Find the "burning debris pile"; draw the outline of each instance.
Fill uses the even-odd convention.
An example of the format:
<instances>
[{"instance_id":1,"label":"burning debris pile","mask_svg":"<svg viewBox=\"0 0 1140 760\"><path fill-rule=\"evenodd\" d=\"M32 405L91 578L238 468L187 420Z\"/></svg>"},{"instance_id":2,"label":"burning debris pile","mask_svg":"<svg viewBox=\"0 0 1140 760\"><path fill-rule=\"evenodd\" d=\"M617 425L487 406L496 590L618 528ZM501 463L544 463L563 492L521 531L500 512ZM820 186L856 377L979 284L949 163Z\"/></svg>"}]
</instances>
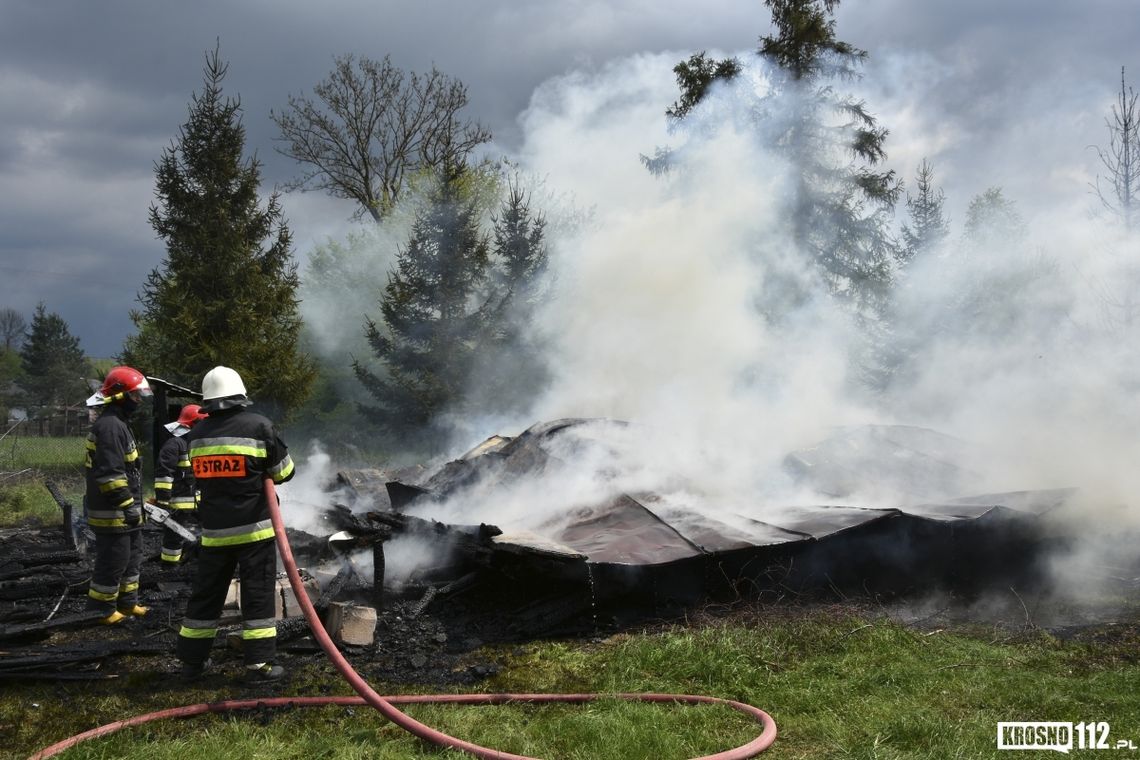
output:
<instances>
[{"instance_id":1,"label":"burning debris pile","mask_svg":"<svg viewBox=\"0 0 1140 760\"><path fill-rule=\"evenodd\" d=\"M975 593L989 586L1024 586L1041 580L1041 559L1062 540L1046 529L1042 516L1063 507L1076 492L1068 489L929 499L925 496L957 488L972 475L954 440L916 427L853 428L785 458L782 469L788 480L833 497L836 503L748 509L711 503L695 490L671 483L657 491L647 486L652 478L623 478L621 440L630 426L603 420L565 419L533 426L515 437L494 436L457 459L436 467L341 470L327 487L315 531L290 528L288 538L315 605L340 645L372 658L371 677L439 682L485 675L489 665L459 666L463 654L485 643L599 632L649 618L669 617L703 601L772 596L902 594L939 589ZM0 678L102 678L99 662L112 655L151 653L169 658L192 578L193 562L166 568L158 561L160 527L147 524L141 597L152 613L126 628L89 636L96 614L83 612L89 568L84 543L68 526L0 535ZM297 655L316 654L292 591L282 577L278 607L280 648ZM856 506L850 497L870 471L880 487L914 500L903 506ZM589 461L597 487L577 493L554 492L580 461ZM222 624L239 624L236 582ZM224 628L215 647L241 646ZM283 512L300 511L285 489ZM876 472L867 462L893 461L896 466ZM73 508L57 496L68 522Z\"/></svg>"},{"instance_id":2,"label":"burning debris pile","mask_svg":"<svg viewBox=\"0 0 1140 760\"><path fill-rule=\"evenodd\" d=\"M708 598L734 597L765 589L797 594L831 590L846 593L902 593L936 587L977 590L989 584L1025 583L1036 579L1039 558L1057 540L1048 534L1039 518L1062 507L1076 492L1073 488L923 500L923 495L946 492L971 476L959 442L931 431L896 426L859 428L842 432L812 449L793 452L784 461L789 478L811 483L811 491L835 497L837 504L736 509L708 502L691 489L621 491L600 489L601 499L574 503L551 514L534 505L527 515L507 514L511 524L462 529L480 532L488 549L477 564L480 583L494 573L520 594L588 586L592 614L616 616L660 613ZM543 492L524 483L553 482L580 457L601 463L613 484L620 485L621 443L622 422L567 419L536 425L514 438L495 436L438 469L414 468L400 473L371 470L341 471L337 482L356 504L377 504L384 514L429 517L468 513L494 515L496 498L513 499L522 488L530 499ZM870 476L881 488L916 500L905 506L878 507L850 505L848 496ZM471 554L460 552L449 577L472 572ZM891 462L891 468L875 467L868 462Z\"/></svg>"}]
</instances>

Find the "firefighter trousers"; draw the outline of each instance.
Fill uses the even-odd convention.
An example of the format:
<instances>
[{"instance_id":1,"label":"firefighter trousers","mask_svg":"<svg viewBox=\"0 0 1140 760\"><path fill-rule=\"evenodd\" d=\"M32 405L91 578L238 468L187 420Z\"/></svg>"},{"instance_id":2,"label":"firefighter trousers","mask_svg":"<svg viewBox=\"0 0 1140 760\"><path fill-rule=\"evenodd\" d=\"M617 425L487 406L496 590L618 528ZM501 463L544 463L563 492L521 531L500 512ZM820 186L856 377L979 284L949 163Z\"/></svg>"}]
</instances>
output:
<instances>
[{"instance_id":1,"label":"firefighter trousers","mask_svg":"<svg viewBox=\"0 0 1140 760\"><path fill-rule=\"evenodd\" d=\"M117 609L123 611L131 610L138 602L138 594L142 556L142 533L140 528L124 532L95 532L95 558L89 587L87 608L109 615Z\"/></svg>"},{"instance_id":2,"label":"firefighter trousers","mask_svg":"<svg viewBox=\"0 0 1140 760\"><path fill-rule=\"evenodd\" d=\"M164 527L162 537L160 560L171 565L176 565L185 558L189 559L190 552L185 550L195 544L188 544L183 537L171 529ZM171 509L169 519L175 521L180 525L189 529L197 522L195 509Z\"/></svg>"},{"instance_id":3,"label":"firefighter trousers","mask_svg":"<svg viewBox=\"0 0 1140 760\"><path fill-rule=\"evenodd\" d=\"M272 662L276 652L276 548L273 538L256 542L227 546L201 546L198 552L197 565L191 594L177 642L177 657L185 663L196 665L204 663L212 648L228 590L236 568L239 578L239 599L243 624L242 637L243 658L246 665Z\"/></svg>"}]
</instances>

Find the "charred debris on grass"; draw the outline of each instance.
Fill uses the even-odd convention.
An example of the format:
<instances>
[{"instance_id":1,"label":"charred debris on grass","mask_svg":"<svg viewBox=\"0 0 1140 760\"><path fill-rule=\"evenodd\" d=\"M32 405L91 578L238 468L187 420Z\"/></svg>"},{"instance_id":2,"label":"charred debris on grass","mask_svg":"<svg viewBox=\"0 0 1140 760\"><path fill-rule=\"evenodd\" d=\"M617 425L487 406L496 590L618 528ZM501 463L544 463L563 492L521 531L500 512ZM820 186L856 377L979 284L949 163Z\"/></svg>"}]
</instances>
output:
<instances>
[{"instance_id":1,"label":"charred debris on grass","mask_svg":"<svg viewBox=\"0 0 1140 760\"><path fill-rule=\"evenodd\" d=\"M495 665L464 658L480 646L562 636L597 635L648 621L673 619L704 605L869 598L902 605L936 592L975 601L994 589L1011 593L1030 616L1023 599L1049 585L1047 561L1071 542L1045 519L1071 502L1075 489L1024 491L925 500L915 491L913 504L888 508L822 504L754 514L685 506L654 492L612 493L599 503L579 504L531 529L504 529L488 523L458 524L434 519L432 510L478 489L483 499L517 482L567 465L567 460L605 442L606 431L619 423L569 418L536 425L514 437L493 436L462 456L439 467L340 470L319 509L319 531L289 530L289 540L313 602L335 637L369 677L396 681L442 683L482 679ZM0 680L116 678L107 661L122 655L155 655L167 671L194 569L193 560L170 568L158 561L161 527L147 523L140 595L151 614L111 630L95 626L96 615L84 611L89 568L83 535L73 527L77 507L52 490L63 511L60 525L0 532ZM856 477L895 478L895 491L906 495L915 483L935 483L943 491L969 474L960 464L953 439L920 428L874 426L840 431L819 445L789 454L783 465L791 477L811 482L816 492L842 494ZM279 647L286 657L320 657L283 575L279 592ZM219 660L239 644L236 599L230 599L216 643ZM1135 596L1139 566L1104 571L1122 594ZM903 462L890 472L874 472L875 462ZM410 565L401 553L417 546L418 560Z\"/></svg>"}]
</instances>

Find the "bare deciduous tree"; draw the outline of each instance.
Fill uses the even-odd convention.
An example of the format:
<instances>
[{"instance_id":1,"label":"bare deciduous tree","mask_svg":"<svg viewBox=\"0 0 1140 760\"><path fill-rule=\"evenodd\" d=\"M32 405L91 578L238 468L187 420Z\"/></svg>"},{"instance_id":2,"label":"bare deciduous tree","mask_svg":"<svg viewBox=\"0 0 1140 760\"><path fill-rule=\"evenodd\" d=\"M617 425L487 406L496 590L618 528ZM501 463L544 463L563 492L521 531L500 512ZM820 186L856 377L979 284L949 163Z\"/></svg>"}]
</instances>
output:
<instances>
[{"instance_id":1,"label":"bare deciduous tree","mask_svg":"<svg viewBox=\"0 0 1140 760\"><path fill-rule=\"evenodd\" d=\"M1110 134L1108 149L1096 148L1099 157L1108 174L1106 180L1111 189L1102 188L1100 174L1093 189L1103 205L1121 220L1127 230L1131 230L1140 204L1140 117L1137 111L1137 94L1125 84L1124 70L1122 66L1119 97L1112 109L1112 117L1105 120Z\"/></svg>"},{"instance_id":2,"label":"bare deciduous tree","mask_svg":"<svg viewBox=\"0 0 1140 760\"><path fill-rule=\"evenodd\" d=\"M27 322L21 313L11 308L2 308L0 312L0 337L6 350L19 349L23 342L27 326Z\"/></svg>"},{"instance_id":3,"label":"bare deciduous tree","mask_svg":"<svg viewBox=\"0 0 1140 760\"><path fill-rule=\"evenodd\" d=\"M434 69L424 75L408 73L392 65L388 56L381 61L349 55L336 58L331 75L313 88L314 97L290 96L287 109L270 115L281 131L279 152L306 166L305 174L285 186L289 190L323 190L336 197L358 202L357 215L365 213L380 222L397 201L408 180L424 169L442 166L446 160L461 164L475 147L490 140L491 133L477 123L459 120L458 113L468 104L466 86Z\"/></svg>"}]
</instances>

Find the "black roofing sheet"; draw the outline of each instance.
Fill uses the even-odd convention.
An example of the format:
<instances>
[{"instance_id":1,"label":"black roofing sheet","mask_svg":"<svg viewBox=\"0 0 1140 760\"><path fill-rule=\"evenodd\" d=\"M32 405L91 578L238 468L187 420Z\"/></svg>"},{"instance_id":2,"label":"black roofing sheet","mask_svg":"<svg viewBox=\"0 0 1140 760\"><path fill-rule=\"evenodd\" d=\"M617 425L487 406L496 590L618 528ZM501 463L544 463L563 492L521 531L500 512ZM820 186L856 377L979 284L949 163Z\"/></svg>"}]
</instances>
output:
<instances>
[{"instance_id":1,"label":"black roofing sheet","mask_svg":"<svg viewBox=\"0 0 1140 760\"><path fill-rule=\"evenodd\" d=\"M846 532L887 530L894 520L905 516L942 523L1044 515L1071 498L1076 489L1037 490L950 498L894 508L870 508L848 505L768 505L743 513L710 503L686 504L651 493L619 494L603 504L583 505L565 513L544 530L534 529L547 539L586 556L590 562L653 565L708 554L818 540ZM866 463L889 459L909 465L897 480L911 490L911 475L920 475L944 488L969 471L957 463L962 443L928 430L898 426L869 426L864 429L846 429L827 441L789 456L788 464L800 478L824 474L829 485L845 479ZM565 419L535 425L514 438L495 436L431 473L426 479L404 484L426 492L429 498L445 499L477 481L483 488L509 484L517 478L540 474L553 464L562 464L544 444L570 430L590 431L581 440L563 438L559 456L574 456L577 446L606 446L605 432L582 427L597 420ZM367 490L375 483L376 470L363 474L344 473L340 481Z\"/></svg>"}]
</instances>

